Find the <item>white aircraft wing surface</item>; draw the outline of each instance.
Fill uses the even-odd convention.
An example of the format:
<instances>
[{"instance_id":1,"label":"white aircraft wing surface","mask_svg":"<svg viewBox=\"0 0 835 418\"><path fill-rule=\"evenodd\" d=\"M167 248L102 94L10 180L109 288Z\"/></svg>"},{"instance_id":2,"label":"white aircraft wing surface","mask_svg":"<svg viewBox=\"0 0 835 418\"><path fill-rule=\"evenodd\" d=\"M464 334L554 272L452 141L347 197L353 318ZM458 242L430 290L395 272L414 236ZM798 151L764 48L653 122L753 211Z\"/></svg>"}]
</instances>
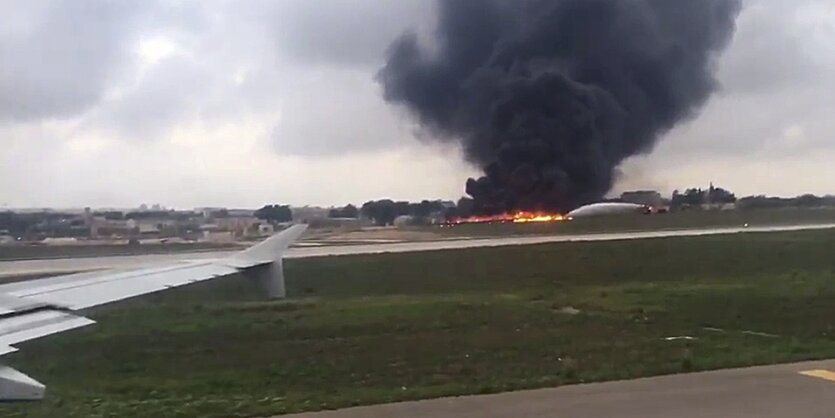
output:
<instances>
[{"instance_id":1,"label":"white aircraft wing surface","mask_svg":"<svg viewBox=\"0 0 835 418\"><path fill-rule=\"evenodd\" d=\"M295 225L246 250L224 259L176 264L167 266L125 271L112 271L85 273L0 285L0 356L16 351L15 344L92 324L92 320L76 314L77 311L142 295L247 271L258 272L267 286L271 297L284 297L284 287L281 261L284 250L304 232L306 225ZM9 367L0 365L0 401L35 400L42 399L45 392L44 385Z\"/></svg>"}]
</instances>

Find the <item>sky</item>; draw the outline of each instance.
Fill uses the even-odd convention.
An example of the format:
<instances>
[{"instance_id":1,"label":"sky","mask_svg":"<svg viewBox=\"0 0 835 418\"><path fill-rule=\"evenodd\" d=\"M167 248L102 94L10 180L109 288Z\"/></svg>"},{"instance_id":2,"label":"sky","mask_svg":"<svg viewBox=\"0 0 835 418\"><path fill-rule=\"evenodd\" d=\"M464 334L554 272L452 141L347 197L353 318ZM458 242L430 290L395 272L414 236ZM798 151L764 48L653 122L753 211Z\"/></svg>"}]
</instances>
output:
<instances>
[{"instance_id":1,"label":"sky","mask_svg":"<svg viewBox=\"0 0 835 418\"><path fill-rule=\"evenodd\" d=\"M432 141L403 110L386 103L374 77L385 61L387 48L403 31L412 30L431 45L436 6L427 0L286 0L268 1L172 0L116 1L0 0L0 127L0 207L132 207L144 203L183 208L204 206L257 207L267 203L339 205L381 198L412 200L461 197L467 177L479 175L478 169L465 163L458 148ZM620 167L614 193L631 189L656 189L664 192L715 183L742 195L761 194L787 195L835 193L835 58L835 4L830 0L746 0L732 44L717 60L717 77L722 85L699 114L669 132L650 153L629 159Z\"/></svg>"}]
</instances>

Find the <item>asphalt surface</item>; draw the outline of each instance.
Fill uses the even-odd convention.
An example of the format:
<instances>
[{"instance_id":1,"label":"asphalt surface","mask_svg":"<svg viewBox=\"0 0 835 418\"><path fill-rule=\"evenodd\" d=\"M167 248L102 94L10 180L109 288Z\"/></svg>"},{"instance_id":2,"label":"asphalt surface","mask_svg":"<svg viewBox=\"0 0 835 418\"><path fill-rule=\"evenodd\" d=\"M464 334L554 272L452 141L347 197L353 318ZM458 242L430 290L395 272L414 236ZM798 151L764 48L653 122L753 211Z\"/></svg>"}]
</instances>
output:
<instances>
[{"instance_id":1,"label":"asphalt surface","mask_svg":"<svg viewBox=\"0 0 835 418\"><path fill-rule=\"evenodd\" d=\"M695 229L658 231L537 236L522 236L476 239L455 239L451 240L393 243L385 243L289 248L284 258L298 258L363 254L393 253L505 246L568 242L606 241L731 234L762 232L778 232L823 229L835 229L835 224L810 225ZM107 269L125 269L157 266L183 261L206 260L222 258L233 254L233 252L203 252L153 255L119 256L10 261L0 262L0 277L33 274L71 272Z\"/></svg>"},{"instance_id":2,"label":"asphalt surface","mask_svg":"<svg viewBox=\"0 0 835 418\"><path fill-rule=\"evenodd\" d=\"M619 382L569 386L559 388L467 397L449 398L347 409L336 411L283 416L283 418L454 418L740 418L831 418L835 416L835 380L835 361L824 361L660 377ZM812 376L800 374L812 371Z\"/></svg>"}]
</instances>

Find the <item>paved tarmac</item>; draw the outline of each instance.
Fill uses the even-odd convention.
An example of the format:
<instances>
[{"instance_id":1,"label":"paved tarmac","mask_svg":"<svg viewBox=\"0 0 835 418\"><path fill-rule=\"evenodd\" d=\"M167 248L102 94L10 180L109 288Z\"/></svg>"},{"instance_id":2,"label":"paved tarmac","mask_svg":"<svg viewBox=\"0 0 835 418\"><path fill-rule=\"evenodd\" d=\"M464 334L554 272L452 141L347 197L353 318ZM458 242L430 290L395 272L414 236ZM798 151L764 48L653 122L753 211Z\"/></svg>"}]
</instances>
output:
<instances>
[{"instance_id":1,"label":"paved tarmac","mask_svg":"<svg viewBox=\"0 0 835 418\"><path fill-rule=\"evenodd\" d=\"M582 234L538 236L519 236L509 237L392 243L385 243L289 248L284 258L299 258L344 255L390 253L462 249L467 248L541 244L548 243L626 240L677 237L763 232L777 232L807 230L835 229L835 224L818 224L812 225L694 229L635 232ZM224 258L233 252L204 252L151 255L94 257L10 261L0 262L0 277L17 275L84 271L104 269L126 269L168 264L182 261L205 260Z\"/></svg>"},{"instance_id":2,"label":"paved tarmac","mask_svg":"<svg viewBox=\"0 0 835 418\"><path fill-rule=\"evenodd\" d=\"M578 418L835 418L835 361L822 361L659 377L618 382L569 386L560 388L420 401L346 409L336 411L282 416L284 418Z\"/></svg>"}]
</instances>

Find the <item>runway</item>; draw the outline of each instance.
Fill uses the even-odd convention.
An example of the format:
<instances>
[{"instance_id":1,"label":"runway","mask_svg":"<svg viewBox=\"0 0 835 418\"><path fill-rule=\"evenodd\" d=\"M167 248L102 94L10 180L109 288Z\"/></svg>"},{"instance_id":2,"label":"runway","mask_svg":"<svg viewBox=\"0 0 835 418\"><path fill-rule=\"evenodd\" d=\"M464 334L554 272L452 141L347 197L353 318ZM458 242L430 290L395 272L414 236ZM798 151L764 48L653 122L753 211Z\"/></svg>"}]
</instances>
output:
<instances>
[{"instance_id":1,"label":"runway","mask_svg":"<svg viewBox=\"0 0 835 418\"><path fill-rule=\"evenodd\" d=\"M835 229L835 224L817 224L811 225L693 229L636 232L533 236L517 236L509 237L390 243L384 243L289 248L284 258L301 258L348 255L413 252L521 245L528 245L552 243L627 240L748 233L782 232L808 230ZM125 269L162 265L185 261L218 259L233 254L233 252L206 252L202 253L188 253L149 255L97 257L9 261L0 262L0 277L33 274L71 272L118 268Z\"/></svg>"},{"instance_id":2,"label":"runway","mask_svg":"<svg viewBox=\"0 0 835 418\"><path fill-rule=\"evenodd\" d=\"M346 409L337 411L283 416L287 418L421 418L425 417L444 418L724 418L831 418L835 412L835 360L784 365L758 367L623 381L489 395L448 398Z\"/></svg>"}]
</instances>

